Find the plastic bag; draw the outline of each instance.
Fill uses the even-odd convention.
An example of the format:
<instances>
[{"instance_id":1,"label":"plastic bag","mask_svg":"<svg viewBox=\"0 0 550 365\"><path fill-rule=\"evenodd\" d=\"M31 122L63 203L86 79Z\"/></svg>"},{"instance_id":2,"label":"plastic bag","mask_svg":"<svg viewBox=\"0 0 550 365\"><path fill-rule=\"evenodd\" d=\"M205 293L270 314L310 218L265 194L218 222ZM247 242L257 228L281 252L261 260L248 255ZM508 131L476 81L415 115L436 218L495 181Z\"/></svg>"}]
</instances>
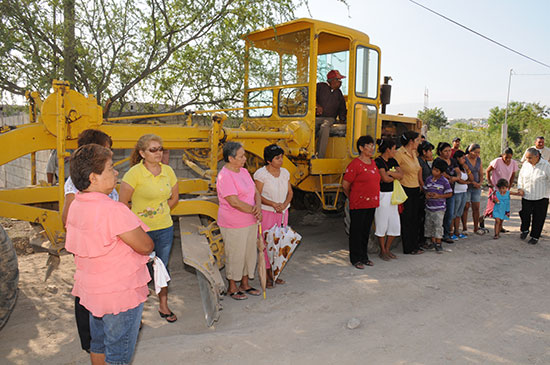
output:
<instances>
[{"instance_id":1,"label":"plastic bag","mask_svg":"<svg viewBox=\"0 0 550 365\"><path fill-rule=\"evenodd\" d=\"M404 203L407 199L408 197L399 181L396 179L394 179L394 187L391 198L391 204L394 205L398 205Z\"/></svg>"}]
</instances>

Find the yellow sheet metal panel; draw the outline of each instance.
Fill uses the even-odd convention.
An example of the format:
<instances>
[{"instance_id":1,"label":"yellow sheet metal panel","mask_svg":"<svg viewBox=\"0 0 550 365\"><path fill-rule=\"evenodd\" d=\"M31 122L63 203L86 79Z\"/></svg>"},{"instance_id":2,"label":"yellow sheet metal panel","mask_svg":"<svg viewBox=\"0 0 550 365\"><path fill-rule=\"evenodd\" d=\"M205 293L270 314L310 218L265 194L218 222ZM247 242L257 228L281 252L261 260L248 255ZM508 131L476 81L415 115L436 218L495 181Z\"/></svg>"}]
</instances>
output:
<instances>
[{"instance_id":1,"label":"yellow sheet metal panel","mask_svg":"<svg viewBox=\"0 0 550 365\"><path fill-rule=\"evenodd\" d=\"M0 145L2 149L2 153L0 155L0 166L32 152L51 149L56 149L56 137L50 133L45 129L43 124L32 123L20 126L7 132L0 134ZM67 148L76 148L76 141L67 141Z\"/></svg>"},{"instance_id":2,"label":"yellow sheet metal panel","mask_svg":"<svg viewBox=\"0 0 550 365\"><path fill-rule=\"evenodd\" d=\"M200 127L181 125L149 125L145 124L141 125L131 124L106 124L100 126L98 129L111 136L113 143L113 148L126 149L134 148L137 141L143 135L152 133L158 135L162 138L164 147L168 149L195 148L207 148L209 139L210 127Z\"/></svg>"},{"instance_id":3,"label":"yellow sheet metal panel","mask_svg":"<svg viewBox=\"0 0 550 365\"><path fill-rule=\"evenodd\" d=\"M326 155L336 159L344 159L348 157L348 152L347 145L345 137L330 137L328 140Z\"/></svg>"},{"instance_id":4,"label":"yellow sheet metal panel","mask_svg":"<svg viewBox=\"0 0 550 365\"><path fill-rule=\"evenodd\" d=\"M15 203L26 204L57 201L58 192L59 186L49 186L45 187L39 186L33 186L29 187L10 189L0 189L0 201L15 202Z\"/></svg>"},{"instance_id":5,"label":"yellow sheet metal panel","mask_svg":"<svg viewBox=\"0 0 550 365\"><path fill-rule=\"evenodd\" d=\"M201 214L206 215L216 220L217 220L218 209L218 205L216 202L207 200L200 198L192 199L180 200L176 206L171 210L171 215L190 215Z\"/></svg>"},{"instance_id":6,"label":"yellow sheet metal panel","mask_svg":"<svg viewBox=\"0 0 550 365\"><path fill-rule=\"evenodd\" d=\"M71 89L63 90L59 90L48 96L42 105L41 112L41 118L48 131L57 136L58 106L58 98L63 98L63 102L65 114L63 119L67 121L67 139L76 139L83 130L91 128L97 128L103 122L102 113L102 107L97 104L97 100L92 96L86 97L76 91Z\"/></svg>"},{"instance_id":7,"label":"yellow sheet metal panel","mask_svg":"<svg viewBox=\"0 0 550 365\"><path fill-rule=\"evenodd\" d=\"M191 193L204 192L209 190L209 180L201 179L178 179L178 184L179 194L187 194Z\"/></svg>"},{"instance_id":8,"label":"yellow sheet metal panel","mask_svg":"<svg viewBox=\"0 0 550 365\"><path fill-rule=\"evenodd\" d=\"M422 121L418 118L413 117L409 117L402 115L401 115L380 114L379 117L380 120L385 121L399 122L400 123L413 124L422 123Z\"/></svg>"},{"instance_id":9,"label":"yellow sheet metal panel","mask_svg":"<svg viewBox=\"0 0 550 365\"><path fill-rule=\"evenodd\" d=\"M321 174L325 175L330 174L340 174L344 172L347 166L351 160L351 158L347 158L343 159L312 159L311 164L310 173L313 175L317 175Z\"/></svg>"}]
</instances>

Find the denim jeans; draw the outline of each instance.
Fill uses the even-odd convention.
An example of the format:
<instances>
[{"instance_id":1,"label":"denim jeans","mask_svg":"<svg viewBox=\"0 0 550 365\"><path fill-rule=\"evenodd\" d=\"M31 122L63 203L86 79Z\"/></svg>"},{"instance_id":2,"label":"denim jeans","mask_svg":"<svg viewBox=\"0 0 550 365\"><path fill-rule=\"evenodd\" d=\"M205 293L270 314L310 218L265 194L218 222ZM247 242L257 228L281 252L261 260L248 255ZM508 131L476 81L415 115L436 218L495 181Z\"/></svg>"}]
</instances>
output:
<instances>
[{"instance_id":1,"label":"denim jeans","mask_svg":"<svg viewBox=\"0 0 550 365\"><path fill-rule=\"evenodd\" d=\"M466 200L466 202L480 202L481 200L481 191L480 187L479 189L469 187L467 191Z\"/></svg>"},{"instance_id":2,"label":"denim jeans","mask_svg":"<svg viewBox=\"0 0 550 365\"><path fill-rule=\"evenodd\" d=\"M102 317L95 317L90 315L91 346L90 351L97 354L105 354L105 361L109 364L129 364L132 358L137 340L142 314L144 304L142 303L135 308L116 314L107 314Z\"/></svg>"},{"instance_id":3,"label":"denim jeans","mask_svg":"<svg viewBox=\"0 0 550 365\"><path fill-rule=\"evenodd\" d=\"M461 217L462 217L465 205L466 203L467 195L466 191L462 193L457 193L454 195L455 199L454 206L455 204L454 214L454 218Z\"/></svg>"},{"instance_id":4,"label":"denim jeans","mask_svg":"<svg viewBox=\"0 0 550 365\"><path fill-rule=\"evenodd\" d=\"M154 249L156 256L160 258L163 262L167 269L171 250L173 242L173 238L174 230L173 226L170 227L163 229L156 230L147 232L149 236L150 236L154 243Z\"/></svg>"},{"instance_id":5,"label":"denim jeans","mask_svg":"<svg viewBox=\"0 0 550 365\"><path fill-rule=\"evenodd\" d=\"M450 238L450 232L452 224L452 221L454 217L455 196L454 195L449 198L446 199L446 208L443 222L444 234L444 238Z\"/></svg>"}]
</instances>

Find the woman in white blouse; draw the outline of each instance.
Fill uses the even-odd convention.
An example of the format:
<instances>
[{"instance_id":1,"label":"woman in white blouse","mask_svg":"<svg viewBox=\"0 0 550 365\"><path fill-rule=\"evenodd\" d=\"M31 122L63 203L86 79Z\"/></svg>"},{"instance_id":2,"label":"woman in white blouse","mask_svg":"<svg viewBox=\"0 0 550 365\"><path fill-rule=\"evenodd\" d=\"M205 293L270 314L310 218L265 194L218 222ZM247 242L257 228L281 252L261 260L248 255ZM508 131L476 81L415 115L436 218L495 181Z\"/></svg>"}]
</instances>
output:
<instances>
[{"instance_id":1,"label":"woman in white blouse","mask_svg":"<svg viewBox=\"0 0 550 365\"><path fill-rule=\"evenodd\" d=\"M262 205L262 232L270 229L275 225L287 226L288 222L288 211L293 194L292 188L290 184L290 174L287 169L282 167L284 155L283 149L275 144L267 146L264 150L264 159L267 165L257 170L254 174L254 178L257 189L261 195ZM269 288L273 287L273 279L271 270L267 270L268 275L267 286ZM266 267L270 269L270 263L267 257L267 253L265 250ZM284 280L278 278L275 284L285 284Z\"/></svg>"},{"instance_id":2,"label":"woman in white blouse","mask_svg":"<svg viewBox=\"0 0 550 365\"><path fill-rule=\"evenodd\" d=\"M522 197L522 205L520 213L521 223L521 233L520 237L522 240L526 239L531 227L529 244L536 244L540 237L546 217L549 202L550 188L550 164L542 158L540 152L535 148L529 148L526 152L525 156L526 160L521 168L518 179L518 188L519 192Z\"/></svg>"}]
</instances>

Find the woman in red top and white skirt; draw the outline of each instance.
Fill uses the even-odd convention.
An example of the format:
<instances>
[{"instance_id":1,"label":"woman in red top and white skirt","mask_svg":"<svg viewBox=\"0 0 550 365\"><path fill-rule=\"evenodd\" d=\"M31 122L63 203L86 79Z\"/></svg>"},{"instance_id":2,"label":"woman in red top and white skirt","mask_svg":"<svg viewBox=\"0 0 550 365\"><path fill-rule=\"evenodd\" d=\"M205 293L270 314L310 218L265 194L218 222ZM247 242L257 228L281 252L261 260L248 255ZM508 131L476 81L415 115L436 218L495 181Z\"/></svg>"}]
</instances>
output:
<instances>
[{"instance_id":1,"label":"woman in red top and white skirt","mask_svg":"<svg viewBox=\"0 0 550 365\"><path fill-rule=\"evenodd\" d=\"M357 141L357 148L360 153L359 157L352 160L346 169L343 180L343 190L349 200L351 224L350 225L349 243L350 261L357 269L364 269L365 265L369 266L373 266L373 262L369 260L367 250L370 231L374 218L376 208L379 206L380 184L380 177L377 166L372 158L375 149L374 140L371 136L361 136Z\"/></svg>"}]
</instances>

